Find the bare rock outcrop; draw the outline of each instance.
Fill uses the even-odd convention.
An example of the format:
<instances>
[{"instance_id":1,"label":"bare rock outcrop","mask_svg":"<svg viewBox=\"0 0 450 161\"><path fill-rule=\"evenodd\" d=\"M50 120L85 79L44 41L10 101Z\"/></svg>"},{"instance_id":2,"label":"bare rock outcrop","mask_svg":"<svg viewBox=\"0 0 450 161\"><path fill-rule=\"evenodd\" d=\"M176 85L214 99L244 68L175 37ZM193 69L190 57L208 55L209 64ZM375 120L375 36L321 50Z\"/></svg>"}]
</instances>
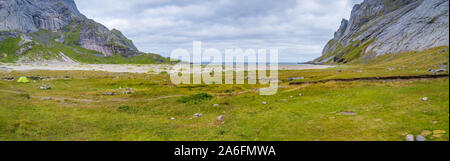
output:
<instances>
[{"instance_id":1,"label":"bare rock outcrop","mask_svg":"<svg viewBox=\"0 0 450 161\"><path fill-rule=\"evenodd\" d=\"M323 50L322 56L314 61L314 63L347 63L360 58L367 60L373 57L385 54L393 54L408 51L418 51L430 48L449 45L449 0L398 0L394 1L390 0L366 0L360 4L355 5L349 21L343 20L341 26L335 34L333 39L328 42Z\"/></svg>"},{"instance_id":2,"label":"bare rock outcrop","mask_svg":"<svg viewBox=\"0 0 450 161\"><path fill-rule=\"evenodd\" d=\"M124 36L120 31L114 29L110 30L103 25L85 17L78 10L74 0L0 0L0 42L10 37L17 37L23 34L29 34L38 32L44 30L52 32L51 36L58 35L54 40L60 43L71 46L77 46L103 53L104 56L111 56L117 54L126 57L136 56L141 54L131 41ZM22 54L25 50L20 51Z\"/></svg>"}]
</instances>

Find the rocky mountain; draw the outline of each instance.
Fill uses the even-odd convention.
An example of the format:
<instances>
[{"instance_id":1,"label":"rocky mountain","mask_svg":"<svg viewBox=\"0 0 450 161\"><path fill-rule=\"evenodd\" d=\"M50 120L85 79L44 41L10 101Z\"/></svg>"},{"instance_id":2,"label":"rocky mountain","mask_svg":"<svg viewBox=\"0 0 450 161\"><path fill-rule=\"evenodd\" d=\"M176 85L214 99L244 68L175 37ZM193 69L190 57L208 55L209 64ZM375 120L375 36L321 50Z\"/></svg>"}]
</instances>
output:
<instances>
[{"instance_id":1,"label":"rocky mountain","mask_svg":"<svg viewBox=\"0 0 450 161\"><path fill-rule=\"evenodd\" d=\"M82 59L98 59L95 57L112 57L118 55L125 57L129 57L142 55L134 45L131 40L127 39L121 32L115 29L109 30L107 27L88 18L78 11L77 7L74 0L0 0L0 61L6 62L23 61L28 62L37 59L41 61L37 56L52 57L73 57L79 59L73 61L84 61ZM154 55L156 61L162 57ZM97 56L92 58L92 55Z\"/></svg>"},{"instance_id":2,"label":"rocky mountain","mask_svg":"<svg viewBox=\"0 0 450 161\"><path fill-rule=\"evenodd\" d=\"M449 46L449 0L365 0L361 4L354 5L351 15L350 20L343 19L339 28L332 39L325 46L321 57L313 61L314 63L327 64L347 63L357 61L362 62L370 60L371 58L385 54L394 54L409 51L419 51L435 47L444 46Z\"/></svg>"}]
</instances>

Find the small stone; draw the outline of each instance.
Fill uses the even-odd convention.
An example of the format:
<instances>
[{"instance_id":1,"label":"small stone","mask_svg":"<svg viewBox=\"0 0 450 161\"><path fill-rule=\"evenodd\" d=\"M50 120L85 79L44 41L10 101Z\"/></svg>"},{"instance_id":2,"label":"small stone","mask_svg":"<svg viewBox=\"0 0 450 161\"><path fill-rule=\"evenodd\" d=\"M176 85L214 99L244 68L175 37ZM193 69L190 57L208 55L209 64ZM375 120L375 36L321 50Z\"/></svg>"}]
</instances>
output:
<instances>
[{"instance_id":1,"label":"small stone","mask_svg":"<svg viewBox=\"0 0 450 161\"><path fill-rule=\"evenodd\" d=\"M52 88L48 86L47 86L41 86L40 89L43 90L48 90Z\"/></svg>"},{"instance_id":2,"label":"small stone","mask_svg":"<svg viewBox=\"0 0 450 161\"><path fill-rule=\"evenodd\" d=\"M432 134L432 132L427 130L425 130L421 132L421 135L426 137Z\"/></svg>"},{"instance_id":3,"label":"small stone","mask_svg":"<svg viewBox=\"0 0 450 161\"><path fill-rule=\"evenodd\" d=\"M290 96L291 100L294 96Z\"/></svg>"},{"instance_id":4,"label":"small stone","mask_svg":"<svg viewBox=\"0 0 450 161\"><path fill-rule=\"evenodd\" d=\"M223 115L219 115L221 116L218 116L216 120L220 122L223 122L225 118L225 116Z\"/></svg>"},{"instance_id":5,"label":"small stone","mask_svg":"<svg viewBox=\"0 0 450 161\"><path fill-rule=\"evenodd\" d=\"M134 92L130 91L125 91L124 94L132 94Z\"/></svg>"},{"instance_id":6,"label":"small stone","mask_svg":"<svg viewBox=\"0 0 450 161\"><path fill-rule=\"evenodd\" d=\"M299 95L300 97L303 96L301 93Z\"/></svg>"},{"instance_id":7,"label":"small stone","mask_svg":"<svg viewBox=\"0 0 450 161\"><path fill-rule=\"evenodd\" d=\"M428 101L428 97L425 97L421 99L424 101Z\"/></svg>"},{"instance_id":8,"label":"small stone","mask_svg":"<svg viewBox=\"0 0 450 161\"><path fill-rule=\"evenodd\" d=\"M340 114L348 116L352 116L357 114L354 112L340 112Z\"/></svg>"},{"instance_id":9,"label":"small stone","mask_svg":"<svg viewBox=\"0 0 450 161\"><path fill-rule=\"evenodd\" d=\"M175 118L173 117L171 118L169 119L171 120L175 120Z\"/></svg>"},{"instance_id":10,"label":"small stone","mask_svg":"<svg viewBox=\"0 0 450 161\"><path fill-rule=\"evenodd\" d=\"M52 97L44 97L42 98L40 99L42 100L52 100Z\"/></svg>"},{"instance_id":11,"label":"small stone","mask_svg":"<svg viewBox=\"0 0 450 161\"><path fill-rule=\"evenodd\" d=\"M202 116L202 114L200 113L195 113L194 116L194 118L197 118Z\"/></svg>"},{"instance_id":12,"label":"small stone","mask_svg":"<svg viewBox=\"0 0 450 161\"><path fill-rule=\"evenodd\" d=\"M214 104L213 107L219 107L219 104Z\"/></svg>"},{"instance_id":13,"label":"small stone","mask_svg":"<svg viewBox=\"0 0 450 161\"><path fill-rule=\"evenodd\" d=\"M115 95L117 94L114 92L105 92L104 95L110 96Z\"/></svg>"},{"instance_id":14,"label":"small stone","mask_svg":"<svg viewBox=\"0 0 450 161\"><path fill-rule=\"evenodd\" d=\"M420 135L419 134L416 138L416 141L426 141L426 138L424 136Z\"/></svg>"},{"instance_id":15,"label":"small stone","mask_svg":"<svg viewBox=\"0 0 450 161\"><path fill-rule=\"evenodd\" d=\"M263 105L267 105L267 102L263 101L265 102L262 102Z\"/></svg>"},{"instance_id":16,"label":"small stone","mask_svg":"<svg viewBox=\"0 0 450 161\"><path fill-rule=\"evenodd\" d=\"M414 141L414 136L410 134L408 134L405 139L407 141Z\"/></svg>"}]
</instances>

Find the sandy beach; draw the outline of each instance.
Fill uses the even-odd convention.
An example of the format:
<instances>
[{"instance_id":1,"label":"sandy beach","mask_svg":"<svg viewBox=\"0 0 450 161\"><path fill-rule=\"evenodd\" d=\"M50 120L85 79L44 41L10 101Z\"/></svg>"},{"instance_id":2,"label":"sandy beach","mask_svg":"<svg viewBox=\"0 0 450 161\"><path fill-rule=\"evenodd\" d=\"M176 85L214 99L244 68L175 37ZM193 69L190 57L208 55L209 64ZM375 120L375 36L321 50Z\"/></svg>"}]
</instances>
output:
<instances>
[{"instance_id":1,"label":"sandy beach","mask_svg":"<svg viewBox=\"0 0 450 161\"><path fill-rule=\"evenodd\" d=\"M7 71L21 71L40 70L63 71L71 71L75 70L88 71L96 71L117 72L140 73L154 73L156 74L164 71L169 72L173 69L174 65L163 65L149 64L141 65L119 64L0 64L0 70ZM324 69L334 67L330 65L308 65L300 64L298 65L279 65L277 70L297 70L318 69ZM208 66L202 70L210 70Z\"/></svg>"}]
</instances>

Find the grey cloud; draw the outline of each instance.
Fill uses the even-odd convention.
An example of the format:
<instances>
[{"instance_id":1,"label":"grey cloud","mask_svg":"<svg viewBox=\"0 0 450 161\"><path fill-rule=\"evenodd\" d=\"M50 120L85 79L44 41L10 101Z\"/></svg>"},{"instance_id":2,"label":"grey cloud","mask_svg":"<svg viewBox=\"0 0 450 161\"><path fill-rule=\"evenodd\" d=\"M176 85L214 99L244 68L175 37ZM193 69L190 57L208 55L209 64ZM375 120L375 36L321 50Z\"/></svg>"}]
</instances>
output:
<instances>
[{"instance_id":1,"label":"grey cloud","mask_svg":"<svg viewBox=\"0 0 450 161\"><path fill-rule=\"evenodd\" d=\"M305 61L320 56L322 48L327 41L332 38L333 34L340 24L341 19L349 17L353 5L363 0L242 0L199 0L195 1L177 0L94 0L75 0L81 12L87 16L109 27L118 29L135 42L136 46L142 51L156 53L168 56L173 49L180 48L190 49L194 40L202 41L207 46L221 49L238 47L243 48L271 48L276 47L280 49L280 61Z\"/></svg>"}]
</instances>

